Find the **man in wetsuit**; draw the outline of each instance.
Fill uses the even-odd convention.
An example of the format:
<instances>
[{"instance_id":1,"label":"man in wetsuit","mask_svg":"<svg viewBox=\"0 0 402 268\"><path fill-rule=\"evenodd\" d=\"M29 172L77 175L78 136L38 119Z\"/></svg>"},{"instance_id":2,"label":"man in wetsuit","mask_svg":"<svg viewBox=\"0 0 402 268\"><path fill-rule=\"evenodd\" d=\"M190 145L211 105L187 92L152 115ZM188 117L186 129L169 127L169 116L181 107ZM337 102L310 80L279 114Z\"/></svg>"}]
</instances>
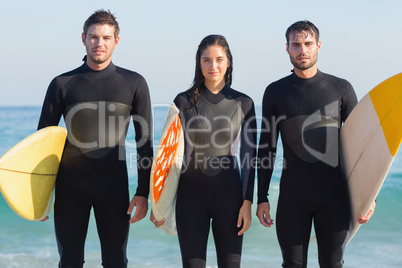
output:
<instances>
[{"instance_id":1,"label":"man in wetsuit","mask_svg":"<svg viewBox=\"0 0 402 268\"><path fill-rule=\"evenodd\" d=\"M317 69L317 54L320 49L319 32L315 25L308 21L299 21L290 26L286 33L287 42L286 48L294 69L292 74L269 85L266 90L263 99L263 116L258 154L258 202L257 215L261 223L268 228L273 222L270 216L270 208L267 195L272 174L278 136L280 131L284 154L284 167L282 173L276 219L277 234L283 257L282 267L307 267L307 252L313 221L317 240L320 267L342 267L345 242L348 233L350 221L349 200L346 182L341 171L339 152L339 132L341 126L357 103L356 95L350 83L343 79L324 73Z\"/></svg>"},{"instance_id":2,"label":"man in wetsuit","mask_svg":"<svg viewBox=\"0 0 402 268\"><path fill-rule=\"evenodd\" d=\"M115 66L111 60L112 54L119 41L119 26L113 14L109 11L99 10L90 16L85 23L82 38L87 54L82 65L76 69L58 76L52 80L46 94L39 123L38 129L58 124L62 115L68 131L68 135L56 182L54 214L55 230L60 258L59 267L83 267L84 259L84 247L91 207L93 208L102 250L102 266L107 267L127 267L126 249L130 223L137 222L145 217L148 207L149 178L153 152L152 145L152 128L151 105L148 87L144 78L137 73ZM125 156L125 140L131 116L133 118L137 151L138 183L137 191L131 202L129 198L128 177ZM130 214L136 206L135 215L130 219Z\"/></svg>"}]
</instances>

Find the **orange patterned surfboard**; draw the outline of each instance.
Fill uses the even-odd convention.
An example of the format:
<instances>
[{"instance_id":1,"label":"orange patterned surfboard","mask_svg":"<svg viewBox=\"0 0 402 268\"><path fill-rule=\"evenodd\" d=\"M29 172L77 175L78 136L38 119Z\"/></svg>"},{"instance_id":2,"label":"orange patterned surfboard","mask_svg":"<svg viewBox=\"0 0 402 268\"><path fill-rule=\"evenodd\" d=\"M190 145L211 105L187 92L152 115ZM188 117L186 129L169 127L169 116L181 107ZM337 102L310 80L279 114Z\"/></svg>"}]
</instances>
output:
<instances>
[{"instance_id":1,"label":"orange patterned surfboard","mask_svg":"<svg viewBox=\"0 0 402 268\"><path fill-rule=\"evenodd\" d=\"M175 213L175 206L176 194L182 165L184 149L184 143L183 132L178 110L174 103L172 103L169 110L159 143L155 155L151 172L150 185L151 205L155 218L159 221L166 218L165 224L161 227L167 234L176 234Z\"/></svg>"}]
</instances>

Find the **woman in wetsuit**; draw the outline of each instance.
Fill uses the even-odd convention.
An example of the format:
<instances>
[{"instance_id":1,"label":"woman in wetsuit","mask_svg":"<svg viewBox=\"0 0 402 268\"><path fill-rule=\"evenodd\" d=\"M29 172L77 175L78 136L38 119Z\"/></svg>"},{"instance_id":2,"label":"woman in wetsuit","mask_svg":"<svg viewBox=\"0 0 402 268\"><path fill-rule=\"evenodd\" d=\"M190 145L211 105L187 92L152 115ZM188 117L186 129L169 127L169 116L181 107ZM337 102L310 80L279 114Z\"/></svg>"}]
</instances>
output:
<instances>
[{"instance_id":1,"label":"woman in wetsuit","mask_svg":"<svg viewBox=\"0 0 402 268\"><path fill-rule=\"evenodd\" d=\"M178 237L182 256L183 267L205 267L207 243L211 223L217 254L218 267L240 267L242 243L242 234L251 226L251 207L253 195L255 172L254 166L256 137L255 111L253 101L246 95L231 88L233 64L232 56L226 39L220 35L211 35L204 38L199 45L196 57L196 66L195 75L192 87L188 90L177 95L174 102L180 111L180 116L185 135L185 158L178 188L176 208L176 216ZM237 162L238 150L241 155ZM156 222L157 226L162 222Z\"/></svg>"}]
</instances>

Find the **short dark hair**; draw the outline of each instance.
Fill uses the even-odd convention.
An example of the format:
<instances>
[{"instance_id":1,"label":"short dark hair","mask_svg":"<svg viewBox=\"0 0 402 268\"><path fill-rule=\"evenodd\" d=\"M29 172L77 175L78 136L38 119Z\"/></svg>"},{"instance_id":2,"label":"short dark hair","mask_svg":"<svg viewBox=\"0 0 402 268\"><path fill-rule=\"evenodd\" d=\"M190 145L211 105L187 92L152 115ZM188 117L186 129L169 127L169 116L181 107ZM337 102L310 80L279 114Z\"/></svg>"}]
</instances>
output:
<instances>
[{"instance_id":1,"label":"short dark hair","mask_svg":"<svg viewBox=\"0 0 402 268\"><path fill-rule=\"evenodd\" d=\"M301 20L303 21L298 21L292 24L287 30L285 35L286 37L287 44L289 44L289 37L291 33L295 32L299 32L306 31L315 37L315 38L318 43L319 39L319 31L317 27L311 22L307 20Z\"/></svg>"},{"instance_id":2,"label":"short dark hair","mask_svg":"<svg viewBox=\"0 0 402 268\"><path fill-rule=\"evenodd\" d=\"M115 38L117 38L120 32L119 25L117 21L115 16L109 10L107 11L102 9L94 12L85 22L83 28L83 32L86 37L88 29L91 25L98 24L104 25L107 24L107 25L114 26L115 30L114 34Z\"/></svg>"}]
</instances>

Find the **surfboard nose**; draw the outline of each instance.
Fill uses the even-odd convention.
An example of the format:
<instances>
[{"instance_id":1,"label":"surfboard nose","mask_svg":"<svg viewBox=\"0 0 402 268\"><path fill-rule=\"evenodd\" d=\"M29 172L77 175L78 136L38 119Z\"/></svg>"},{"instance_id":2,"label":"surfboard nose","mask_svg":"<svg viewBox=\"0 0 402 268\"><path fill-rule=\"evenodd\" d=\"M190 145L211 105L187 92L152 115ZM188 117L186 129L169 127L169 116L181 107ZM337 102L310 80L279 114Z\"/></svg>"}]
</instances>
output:
<instances>
[{"instance_id":1,"label":"surfboard nose","mask_svg":"<svg viewBox=\"0 0 402 268\"><path fill-rule=\"evenodd\" d=\"M402 137L402 72L386 80L369 92L370 97L382 127L391 155L395 156L401 143Z\"/></svg>"}]
</instances>

